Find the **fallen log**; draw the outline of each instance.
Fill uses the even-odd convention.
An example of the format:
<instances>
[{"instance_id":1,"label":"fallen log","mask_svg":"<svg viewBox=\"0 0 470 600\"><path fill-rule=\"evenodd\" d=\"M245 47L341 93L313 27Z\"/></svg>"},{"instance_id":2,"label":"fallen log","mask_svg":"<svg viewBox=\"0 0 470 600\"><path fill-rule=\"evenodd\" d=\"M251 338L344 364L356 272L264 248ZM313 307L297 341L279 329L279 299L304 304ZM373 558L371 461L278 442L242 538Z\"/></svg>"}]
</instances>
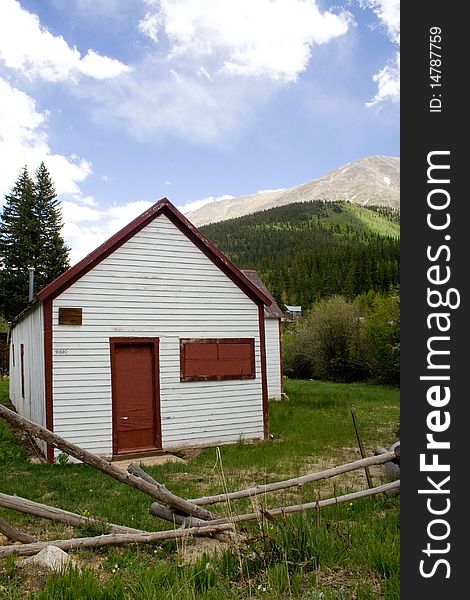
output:
<instances>
[{"instance_id":1,"label":"fallen log","mask_svg":"<svg viewBox=\"0 0 470 600\"><path fill-rule=\"evenodd\" d=\"M195 517L184 515L167 507L163 506L156 502L154 502L149 509L150 514L159 518L187 527L201 526L202 525L207 524L207 522ZM153 478L136 463L131 463L128 467L128 471L137 476L141 477L150 483L156 482ZM223 542L237 541L237 543L241 543L242 537L232 532L220 532L213 535L214 538Z\"/></svg>"},{"instance_id":2,"label":"fallen log","mask_svg":"<svg viewBox=\"0 0 470 600\"><path fill-rule=\"evenodd\" d=\"M270 519L277 516L285 515L325 507L363 498L381 493L384 493L399 489L400 485L400 480L390 483L360 491L347 494L340 496L303 504L287 506L250 513L215 520L210 523L215 525L224 523L235 523L266 518Z\"/></svg>"},{"instance_id":3,"label":"fallen log","mask_svg":"<svg viewBox=\"0 0 470 600\"><path fill-rule=\"evenodd\" d=\"M197 526L205 523L204 520L193 517L189 517L185 514L162 505L155 501L151 506L149 510L152 515L176 524L188 526ZM143 479L153 485L157 483L153 478L136 463L132 463L128 466L127 471L132 474Z\"/></svg>"},{"instance_id":4,"label":"fallen log","mask_svg":"<svg viewBox=\"0 0 470 600\"><path fill-rule=\"evenodd\" d=\"M0 533L4 534L8 538L14 541L18 541L22 543L27 543L34 542L35 538L32 536L19 530L12 526L6 521L0 517Z\"/></svg>"},{"instance_id":5,"label":"fallen log","mask_svg":"<svg viewBox=\"0 0 470 600\"><path fill-rule=\"evenodd\" d=\"M0 507L19 512L36 516L50 520L63 523L75 527L85 526L89 525L94 526L102 526L104 522L99 519L92 517L87 517L71 512L36 502L17 496L11 496L0 492ZM110 533L143 533L142 530L109 523L107 525Z\"/></svg>"},{"instance_id":6,"label":"fallen log","mask_svg":"<svg viewBox=\"0 0 470 600\"><path fill-rule=\"evenodd\" d=\"M105 473L120 482L135 488L155 499L183 512L207 521L212 519L216 516L205 509L195 505L191 502L183 499L167 490L163 484L151 484L140 478L119 469L111 463L67 441L60 436L0 405L0 416L10 423L23 430L87 464Z\"/></svg>"},{"instance_id":7,"label":"fallen log","mask_svg":"<svg viewBox=\"0 0 470 600\"><path fill-rule=\"evenodd\" d=\"M93 537L79 538L75 538L67 540L55 540L47 542L39 542L20 545L0 546L0 558L10 554L14 554L23 556L35 554L47 546L55 546L65 551L73 550L81 548L92 548L113 545L119 545L133 543L151 543L166 540L177 539L194 536L210 536L217 532L228 530L233 528L233 524L224 523L215 525L209 524L202 527L183 528L169 531L147 532L137 534L110 534Z\"/></svg>"},{"instance_id":8,"label":"fallen log","mask_svg":"<svg viewBox=\"0 0 470 600\"><path fill-rule=\"evenodd\" d=\"M173 511L169 508L160 504L157 502L153 502L149 509L150 514L154 516L173 523L175 524L191 526L196 526L202 524L207 523L207 521L193 517L182 515Z\"/></svg>"},{"instance_id":9,"label":"fallen log","mask_svg":"<svg viewBox=\"0 0 470 600\"><path fill-rule=\"evenodd\" d=\"M234 500L289 488L292 487L299 487L312 482L333 477L347 472L363 468L367 466L381 464L389 461L395 458L395 453L391 452L362 459L322 471L282 481L257 486L233 492L201 497L189 500L194 504L199 505L213 504L231 500Z\"/></svg>"},{"instance_id":10,"label":"fallen log","mask_svg":"<svg viewBox=\"0 0 470 600\"><path fill-rule=\"evenodd\" d=\"M173 512L169 509L154 502L149 508L150 514L157 517L180 525L184 527L198 527L210 524L214 521L204 521L195 517L186 516L186 517ZM215 532L212 537L222 542L236 542L238 545L244 541L243 536L232 531Z\"/></svg>"}]
</instances>

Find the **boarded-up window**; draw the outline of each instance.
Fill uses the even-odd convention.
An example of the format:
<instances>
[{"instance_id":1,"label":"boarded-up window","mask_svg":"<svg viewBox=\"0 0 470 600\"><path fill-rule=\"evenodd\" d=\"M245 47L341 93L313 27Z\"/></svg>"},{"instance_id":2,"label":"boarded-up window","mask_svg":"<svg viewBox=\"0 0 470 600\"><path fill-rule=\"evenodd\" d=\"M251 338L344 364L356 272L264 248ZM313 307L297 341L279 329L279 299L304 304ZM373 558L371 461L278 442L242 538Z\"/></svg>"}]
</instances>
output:
<instances>
[{"instance_id":1,"label":"boarded-up window","mask_svg":"<svg viewBox=\"0 0 470 600\"><path fill-rule=\"evenodd\" d=\"M254 338L225 338L223 339L182 339L180 343L181 365L181 381L227 380L232 379L255 379Z\"/></svg>"},{"instance_id":2,"label":"boarded-up window","mask_svg":"<svg viewBox=\"0 0 470 600\"><path fill-rule=\"evenodd\" d=\"M58 317L59 321L59 325L82 325L82 308L71 308L59 307L59 313Z\"/></svg>"}]
</instances>

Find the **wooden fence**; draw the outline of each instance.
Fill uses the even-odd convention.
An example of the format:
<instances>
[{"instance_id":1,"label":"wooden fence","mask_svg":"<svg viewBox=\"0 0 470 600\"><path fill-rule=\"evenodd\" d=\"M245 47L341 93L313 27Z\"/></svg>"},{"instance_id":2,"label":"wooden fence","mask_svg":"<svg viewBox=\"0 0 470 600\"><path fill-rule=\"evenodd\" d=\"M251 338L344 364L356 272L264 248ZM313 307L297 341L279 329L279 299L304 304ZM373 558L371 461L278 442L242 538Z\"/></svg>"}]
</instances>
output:
<instances>
[{"instance_id":1,"label":"wooden fence","mask_svg":"<svg viewBox=\"0 0 470 600\"><path fill-rule=\"evenodd\" d=\"M0 531L10 539L22 543L0 547L0 558L8 554L27 555L36 553L49 544L67 550L80 548L131 543L150 543L165 539L174 539L191 536L209 536L226 541L241 543L244 537L235 530L235 523L256 520L269 519L298 512L303 512L383 493L398 492L400 485L399 480L363 490L329 498L288 506L279 506L250 513L224 516L208 510L204 506L227 502L294 487L298 488L310 483L359 469L388 462L400 463L400 452L399 447L393 452L386 451L378 455L368 457L321 471L285 480L229 492L187 500L178 496L154 479L137 464L131 464L125 473L114 465L65 440L58 435L34 423L1 405L0 416L15 427L48 443L124 484L134 487L150 497L153 501L149 508L150 513L181 527L168 531L140 531L122 525L108 524L110 533L88 538L75 538L66 540L36 541L30 535L16 529L0 518ZM86 523L95 524L95 519L34 502L27 499L0 493L0 507L35 515L76 526Z\"/></svg>"}]
</instances>

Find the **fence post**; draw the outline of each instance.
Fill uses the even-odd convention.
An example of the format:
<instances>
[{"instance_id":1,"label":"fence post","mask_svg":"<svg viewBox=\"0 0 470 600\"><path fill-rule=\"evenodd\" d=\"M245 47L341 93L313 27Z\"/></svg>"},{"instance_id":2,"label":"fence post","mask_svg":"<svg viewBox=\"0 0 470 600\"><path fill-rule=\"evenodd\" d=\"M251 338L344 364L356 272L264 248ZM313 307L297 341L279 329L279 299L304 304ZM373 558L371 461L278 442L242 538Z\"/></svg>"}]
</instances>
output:
<instances>
[{"instance_id":1,"label":"fence post","mask_svg":"<svg viewBox=\"0 0 470 600\"><path fill-rule=\"evenodd\" d=\"M350 409L358 443L361 455L362 458L366 458L365 450L362 438L360 431L356 413L355 408L353 403L350 404ZM373 488L372 480L370 472L369 467L364 467L364 468L369 488Z\"/></svg>"}]
</instances>

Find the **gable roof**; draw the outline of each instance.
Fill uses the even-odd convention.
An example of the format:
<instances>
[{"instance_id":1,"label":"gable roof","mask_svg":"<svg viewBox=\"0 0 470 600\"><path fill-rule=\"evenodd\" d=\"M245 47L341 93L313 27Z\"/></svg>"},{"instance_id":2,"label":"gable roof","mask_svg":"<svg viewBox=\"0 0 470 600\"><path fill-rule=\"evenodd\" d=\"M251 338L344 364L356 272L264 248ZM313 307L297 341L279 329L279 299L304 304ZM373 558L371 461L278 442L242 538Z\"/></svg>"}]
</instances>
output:
<instances>
[{"instance_id":1,"label":"gable roof","mask_svg":"<svg viewBox=\"0 0 470 600\"><path fill-rule=\"evenodd\" d=\"M64 291L140 231L157 217L163 214L185 235L249 297L258 305L268 305L272 304L272 298L260 289L247 277L223 254L179 211L175 208L167 198L163 198L148 209L80 261L57 278L37 293L37 298L43 301L53 300Z\"/></svg>"},{"instance_id":2,"label":"gable roof","mask_svg":"<svg viewBox=\"0 0 470 600\"><path fill-rule=\"evenodd\" d=\"M242 270L243 274L247 276L253 284L257 286L264 294L270 298L272 302L270 306L265 306L265 316L268 318L280 318L284 317L284 314L276 302L267 288L256 270Z\"/></svg>"}]
</instances>

